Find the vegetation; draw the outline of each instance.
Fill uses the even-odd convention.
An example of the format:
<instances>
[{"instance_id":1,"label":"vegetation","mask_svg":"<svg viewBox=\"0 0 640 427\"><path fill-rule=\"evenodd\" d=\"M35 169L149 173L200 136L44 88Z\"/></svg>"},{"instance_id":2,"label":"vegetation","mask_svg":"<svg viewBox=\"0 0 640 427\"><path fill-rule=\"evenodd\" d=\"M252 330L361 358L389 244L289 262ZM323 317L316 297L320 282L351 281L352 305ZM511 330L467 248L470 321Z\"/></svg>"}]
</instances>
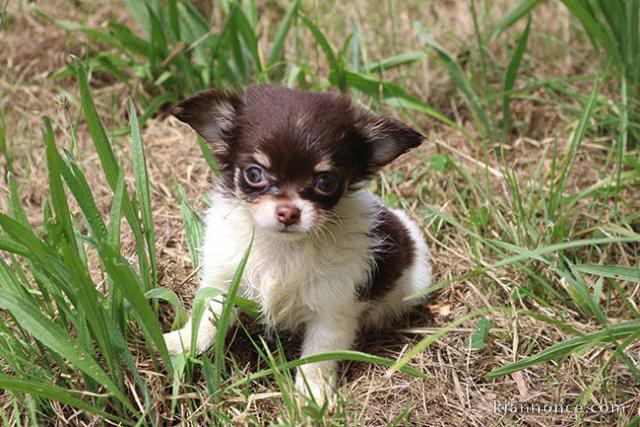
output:
<instances>
[{"instance_id":1,"label":"vegetation","mask_svg":"<svg viewBox=\"0 0 640 427\"><path fill-rule=\"evenodd\" d=\"M617 403L625 410L613 412L582 410L547 415L546 423L638 425L640 410L640 109L637 102L640 88L640 1L634 0L544 2L540 0L442 3L406 2L331 4L295 0L291 2L152 0L123 0L124 8L110 2L61 8L6 2L0 21L0 65L8 71L0 79L0 281L1 335L0 414L5 425L110 422L123 425L206 424L430 424L437 416L444 423L496 423L490 401L528 400L578 405ZM379 176L371 186L391 205L406 209L422 225L433 253L436 280L418 319L391 336L369 336L357 350L297 359L294 337L263 337L254 323L254 304L234 294L243 272L240 265L225 304L216 345L208 354L169 357L161 333L184 321L199 263L200 216L208 175L217 169L204 144L162 112L168 104L207 87L241 87L255 83L270 82L311 90L338 90L368 107L402 117L427 134L426 146ZM292 383L293 366L328 359L344 360L344 375L335 408L295 400ZM238 329L227 327L234 303L245 313ZM191 309L198 318L210 293L196 294ZM527 422L533 414L506 414L498 423ZM43 51L42 36L64 52ZM50 93L58 93L56 107L51 105Z\"/></svg>"}]
</instances>

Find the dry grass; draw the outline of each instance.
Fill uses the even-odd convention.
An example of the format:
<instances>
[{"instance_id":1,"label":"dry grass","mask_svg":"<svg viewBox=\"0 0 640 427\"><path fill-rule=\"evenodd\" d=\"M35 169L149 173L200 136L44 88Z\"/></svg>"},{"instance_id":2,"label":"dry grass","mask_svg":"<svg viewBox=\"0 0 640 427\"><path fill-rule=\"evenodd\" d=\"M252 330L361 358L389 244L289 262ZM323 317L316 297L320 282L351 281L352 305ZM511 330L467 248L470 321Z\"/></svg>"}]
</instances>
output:
<instances>
[{"instance_id":1,"label":"dry grass","mask_svg":"<svg viewBox=\"0 0 640 427\"><path fill-rule=\"evenodd\" d=\"M565 331L529 316L493 315L490 343L481 350L470 350L468 342L476 321L463 323L422 352L412 363L427 374L423 380L399 374L387 377L383 368L353 363L344 366L341 393L345 398L342 416L363 425L381 425L396 419L411 425L574 425L576 414L495 414L494 402L570 403L594 381L596 368L612 355L599 346L559 363L549 363L495 380L484 377L491 370L571 336ZM55 80L50 75L64 65L68 53L82 56L86 48L80 35L71 36L54 25L35 17L22 2L9 2L11 21L5 23L0 44L0 108L5 119L23 203L33 224L40 225L43 204L48 195L44 151L38 134L43 114L52 117L59 141L69 142L69 118L55 100L62 89L77 97L72 79ZM436 206L455 217L469 216L461 196L479 197L468 183L454 173L437 173L428 166L431 154L447 154L475 180L485 180L480 144L422 117L414 117L429 137L426 145L388 169L378 182L378 189L400 195L399 201L423 226L432 251L435 283L453 279L478 267L473 242L459 230L425 214L424 204ZM160 285L176 290L189 306L195 284L185 242L176 182L184 187L194 207L202 209L209 186L209 172L190 130L173 119L159 117L148 122L143 136L148 158L160 272ZM416 18L452 51L462 55L472 48L473 28L467 2L442 1L408 5L393 3L392 20L387 12L391 2L384 4L380 13L369 14L372 5L362 1L330 6L320 4L310 10L337 43L344 38L350 18L360 27L370 58L421 48L410 29ZM524 307L511 293L526 279L516 267L506 267L481 276L459 281L432 296L413 318L389 333L362 337L357 349L396 359L419 340L447 322L479 308ZM516 100L512 113L522 125L505 153L507 165L516 172L522 188L538 193L545 183L535 180L538 161L545 158L540 175L547 177L555 144L562 154L570 132L564 107L556 106L557 100L540 90L533 99ZM536 12L528 68L541 79L550 76L563 77L592 72L588 48L570 38L568 16L560 4L552 3ZM445 72L429 60L390 74L390 78L404 81L407 88L466 125L473 135L464 104L457 98ZM247 399L239 395L221 403L237 424L256 420L262 423L277 422L285 408L269 382L261 382ZM639 386L624 364L611 369L605 387L597 387L591 402L623 402L628 415L640 412ZM609 142L605 139L583 143L568 189L583 190L599 181ZM105 216L111 199L86 130L81 122L77 155ZM124 123L127 88L99 78L93 92L100 111L108 123ZM82 20L88 16L96 26L123 7L109 2L89 5L90 13L80 13L76 7L60 7L67 2L48 2L40 7L59 18ZM525 307L562 320L584 332L597 328L568 307L541 306L533 302ZM249 372L256 355L246 336L239 330L231 340L229 356ZM503 165L496 155L487 160L495 173L488 176L496 198L507 207L513 204L502 177ZM575 207L572 222L581 231L609 223L609 219L596 216L590 204ZM167 408L170 385L163 375L150 372L159 408ZM608 256L609 262L633 266L637 256L622 248L613 248ZM611 425L622 421L618 414L588 414L590 425ZM637 189L627 189L625 209L640 211ZM265 31L274 31L269 1L261 18ZM417 186L392 179L398 172L422 178ZM8 189L4 177L0 181L0 210L6 210ZM128 144L116 139L117 156L128 160ZM288 353L295 354L296 339L282 339ZM495 21L505 10L495 6L486 11ZM508 61L509 49L498 49L490 54ZM190 420L195 424L209 408L206 404ZM124 245L132 253L132 236L124 235ZM153 368L139 349L140 364ZM69 409L60 408L60 420L70 415ZM494 226L488 226L485 233L499 235ZM313 50L310 39L299 50ZM629 294L638 303L638 287ZM164 326L168 326L170 314L165 311ZM249 324L256 338L260 328ZM569 56L566 45L577 50ZM231 381L244 375L241 369ZM76 101L70 115L77 114Z\"/></svg>"}]
</instances>

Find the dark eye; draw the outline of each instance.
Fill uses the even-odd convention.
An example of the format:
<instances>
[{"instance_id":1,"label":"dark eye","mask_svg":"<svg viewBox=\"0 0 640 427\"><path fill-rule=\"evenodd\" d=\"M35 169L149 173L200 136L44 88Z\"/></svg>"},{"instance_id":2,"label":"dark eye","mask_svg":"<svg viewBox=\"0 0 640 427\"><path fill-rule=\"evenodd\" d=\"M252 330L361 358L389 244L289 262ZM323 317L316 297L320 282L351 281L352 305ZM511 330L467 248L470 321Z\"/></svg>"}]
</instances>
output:
<instances>
[{"instance_id":1,"label":"dark eye","mask_svg":"<svg viewBox=\"0 0 640 427\"><path fill-rule=\"evenodd\" d=\"M319 194L327 196L333 194L337 190L339 182L337 178L331 175L327 174L322 174L317 177L315 183L315 189Z\"/></svg>"},{"instance_id":2,"label":"dark eye","mask_svg":"<svg viewBox=\"0 0 640 427\"><path fill-rule=\"evenodd\" d=\"M260 166L252 165L244 169L244 178L247 183L252 187L257 188L265 188L268 184L268 180L264 171Z\"/></svg>"}]
</instances>

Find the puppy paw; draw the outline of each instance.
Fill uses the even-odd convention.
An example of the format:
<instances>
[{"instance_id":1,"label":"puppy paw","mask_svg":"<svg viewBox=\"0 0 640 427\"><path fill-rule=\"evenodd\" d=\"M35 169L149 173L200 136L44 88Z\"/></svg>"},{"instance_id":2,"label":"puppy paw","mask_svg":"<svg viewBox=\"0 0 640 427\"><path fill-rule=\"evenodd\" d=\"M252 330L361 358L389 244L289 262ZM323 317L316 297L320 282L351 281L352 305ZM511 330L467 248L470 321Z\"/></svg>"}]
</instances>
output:
<instances>
[{"instance_id":1,"label":"puppy paw","mask_svg":"<svg viewBox=\"0 0 640 427\"><path fill-rule=\"evenodd\" d=\"M164 334L164 339L167 347L170 354L175 355L189 352L191 348L191 338L192 328L190 322L186 326L181 329ZM196 354L202 354L212 346L215 340L216 332L217 331L214 325L202 323L199 329L195 345L196 346L195 350Z\"/></svg>"},{"instance_id":2,"label":"puppy paw","mask_svg":"<svg viewBox=\"0 0 640 427\"><path fill-rule=\"evenodd\" d=\"M323 375L319 370L304 369L297 372L295 386L299 396L298 402L303 405L308 404L310 400L314 401L318 406L324 406L326 402L330 408L334 406L335 402L334 381L332 377Z\"/></svg>"},{"instance_id":3,"label":"puppy paw","mask_svg":"<svg viewBox=\"0 0 640 427\"><path fill-rule=\"evenodd\" d=\"M164 334L163 337L168 350L171 355L175 355L188 352L190 350L190 346L191 340L190 331L186 331L185 329L180 329Z\"/></svg>"}]
</instances>

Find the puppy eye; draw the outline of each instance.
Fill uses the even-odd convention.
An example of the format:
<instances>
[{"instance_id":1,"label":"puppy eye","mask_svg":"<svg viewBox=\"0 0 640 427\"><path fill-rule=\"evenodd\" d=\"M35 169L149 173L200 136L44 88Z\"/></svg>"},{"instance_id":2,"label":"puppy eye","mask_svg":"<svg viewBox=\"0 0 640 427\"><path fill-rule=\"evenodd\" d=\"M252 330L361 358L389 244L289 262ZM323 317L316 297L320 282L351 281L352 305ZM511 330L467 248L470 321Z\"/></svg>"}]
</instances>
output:
<instances>
[{"instance_id":1,"label":"puppy eye","mask_svg":"<svg viewBox=\"0 0 640 427\"><path fill-rule=\"evenodd\" d=\"M250 167L245 168L243 173L245 181L251 186L255 188L265 188L268 184L268 180L265 173L264 169L259 166L255 165L248 166Z\"/></svg>"},{"instance_id":2,"label":"puppy eye","mask_svg":"<svg viewBox=\"0 0 640 427\"><path fill-rule=\"evenodd\" d=\"M315 185L315 189L317 193L327 196L333 194L337 190L339 183L337 178L331 175L327 174L321 174L316 178Z\"/></svg>"}]
</instances>

